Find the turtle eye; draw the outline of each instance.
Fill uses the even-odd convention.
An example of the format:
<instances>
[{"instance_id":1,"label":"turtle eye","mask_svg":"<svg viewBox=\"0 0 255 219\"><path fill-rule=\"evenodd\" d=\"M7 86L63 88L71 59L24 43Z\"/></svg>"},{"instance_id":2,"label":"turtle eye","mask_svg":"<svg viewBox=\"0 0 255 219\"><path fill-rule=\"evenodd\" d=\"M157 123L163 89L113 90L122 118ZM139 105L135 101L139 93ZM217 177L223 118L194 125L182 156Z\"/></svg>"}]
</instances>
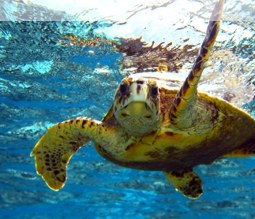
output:
<instances>
[{"instance_id":1,"label":"turtle eye","mask_svg":"<svg viewBox=\"0 0 255 219\"><path fill-rule=\"evenodd\" d=\"M158 87L156 86L151 86L150 89L150 95L154 98L156 98L158 95Z\"/></svg>"},{"instance_id":2,"label":"turtle eye","mask_svg":"<svg viewBox=\"0 0 255 219\"><path fill-rule=\"evenodd\" d=\"M121 95L124 96L128 94L129 92L129 88L128 84L124 83L123 82L120 86L119 90Z\"/></svg>"}]
</instances>

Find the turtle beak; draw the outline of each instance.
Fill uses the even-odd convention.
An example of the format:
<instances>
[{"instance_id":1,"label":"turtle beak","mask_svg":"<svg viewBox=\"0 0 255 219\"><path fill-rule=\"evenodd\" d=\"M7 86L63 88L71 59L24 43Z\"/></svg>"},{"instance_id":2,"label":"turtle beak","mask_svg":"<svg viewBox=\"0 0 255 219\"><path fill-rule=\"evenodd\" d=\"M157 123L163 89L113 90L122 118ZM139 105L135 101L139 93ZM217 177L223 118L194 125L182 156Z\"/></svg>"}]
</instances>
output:
<instances>
[{"instance_id":1,"label":"turtle beak","mask_svg":"<svg viewBox=\"0 0 255 219\"><path fill-rule=\"evenodd\" d=\"M125 108L132 103L136 103L137 104L132 104L133 108L134 106L133 113L144 110L145 105L152 110L153 110L153 106L150 102L150 90L148 85L144 82L140 80L132 82L128 83L125 82L121 83L116 93L115 100L116 101L117 100L119 107L117 108Z\"/></svg>"},{"instance_id":2,"label":"turtle beak","mask_svg":"<svg viewBox=\"0 0 255 219\"><path fill-rule=\"evenodd\" d=\"M146 103L148 95L148 86L142 85L144 84L132 83L130 86L130 94L131 94L128 99L126 104L128 104L132 102L142 102Z\"/></svg>"}]
</instances>

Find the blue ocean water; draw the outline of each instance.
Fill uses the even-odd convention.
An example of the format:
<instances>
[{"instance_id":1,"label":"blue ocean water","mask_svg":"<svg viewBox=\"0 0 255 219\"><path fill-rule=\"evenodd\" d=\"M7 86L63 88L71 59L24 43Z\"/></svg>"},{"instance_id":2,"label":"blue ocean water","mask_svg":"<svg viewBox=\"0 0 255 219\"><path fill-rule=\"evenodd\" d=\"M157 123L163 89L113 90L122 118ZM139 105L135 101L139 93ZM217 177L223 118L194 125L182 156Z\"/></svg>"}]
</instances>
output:
<instances>
[{"instance_id":1,"label":"blue ocean water","mask_svg":"<svg viewBox=\"0 0 255 219\"><path fill-rule=\"evenodd\" d=\"M208 166L204 165L194 168L203 181L204 193L198 200L190 200L177 193L161 172L151 172L128 169L117 166L105 160L97 154L91 143L82 148L78 152L71 160L68 170L68 178L66 186L60 192L55 192L49 189L35 171L34 161L30 153L35 144L49 126L61 121L78 116L84 116L101 119L111 105L114 92L117 85L124 76L120 67L124 54L117 51L112 44L105 40L96 44L85 44L98 37L108 39L100 29L106 28L109 23L102 22L62 21L1 21L0 26L0 137L0 218L33 218L37 219L48 218L130 218L144 219L193 218L255 218L255 158L235 159L231 158L219 160ZM251 32L252 37L247 37L238 43L232 42L223 43L223 49L232 49L239 59L245 58L251 70L247 81L254 81L254 58L255 30L248 26L253 24L247 23L247 31ZM243 103L243 107L255 117L255 105L254 101Z\"/></svg>"}]
</instances>

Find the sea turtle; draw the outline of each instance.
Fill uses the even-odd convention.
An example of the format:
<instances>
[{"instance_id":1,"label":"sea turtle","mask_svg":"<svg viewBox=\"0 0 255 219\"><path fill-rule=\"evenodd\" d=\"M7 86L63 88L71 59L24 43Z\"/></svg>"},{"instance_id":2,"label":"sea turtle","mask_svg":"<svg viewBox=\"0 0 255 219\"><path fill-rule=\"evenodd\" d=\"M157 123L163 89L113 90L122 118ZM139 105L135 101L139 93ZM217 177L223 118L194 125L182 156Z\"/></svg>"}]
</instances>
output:
<instances>
[{"instance_id":1,"label":"sea turtle","mask_svg":"<svg viewBox=\"0 0 255 219\"><path fill-rule=\"evenodd\" d=\"M218 33L224 0L219 0L214 9L208 26L206 36L191 71L180 89L176 88L174 81L163 79L168 74L162 73L149 74L145 73L135 74L123 79L117 89L113 104L101 122L84 116L59 123L50 128L36 144L31 154L35 159L36 169L51 189L58 190L64 186L66 179L66 167L74 153L89 140L93 141L98 152L107 159L119 165L131 168L162 171L178 191L190 198L198 198L202 193L202 182L198 175L193 171L193 167L202 164L208 164L221 157L232 156L246 156L255 154L255 120L248 114L242 110L221 99L197 91L198 83L211 49Z\"/></svg>"}]
</instances>

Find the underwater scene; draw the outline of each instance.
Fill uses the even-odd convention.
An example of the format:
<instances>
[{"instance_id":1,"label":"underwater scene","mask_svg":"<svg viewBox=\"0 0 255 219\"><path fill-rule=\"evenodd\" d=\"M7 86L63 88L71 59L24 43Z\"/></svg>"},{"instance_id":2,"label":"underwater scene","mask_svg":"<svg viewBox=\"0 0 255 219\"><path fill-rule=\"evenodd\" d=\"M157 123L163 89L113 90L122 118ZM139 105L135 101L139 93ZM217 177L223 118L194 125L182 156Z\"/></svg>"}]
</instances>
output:
<instances>
[{"instance_id":1,"label":"underwater scene","mask_svg":"<svg viewBox=\"0 0 255 219\"><path fill-rule=\"evenodd\" d=\"M207 26L216 1L208 0L136 0L52 1L32 0L28 1L4 0L0 2L0 156L0 218L42 219L47 218L120 218L127 219L212 218L255 218L255 156L237 158L229 156L216 159L212 164L194 166L195 172L201 177L203 185L203 194L197 199L190 199L178 192L161 171L150 171L131 169L116 165L99 155L91 141L77 151L69 162L67 181L64 188L58 191L51 190L36 172L34 157L30 155L36 143L51 126L60 122L77 117L89 117L100 121L109 110L113 103L115 91L122 79L132 74L143 72L149 72L157 77L170 71L180 87L189 73L196 58L206 33ZM242 109L255 118L255 2L251 0L225 0L220 30L197 89L221 98Z\"/></svg>"}]
</instances>

